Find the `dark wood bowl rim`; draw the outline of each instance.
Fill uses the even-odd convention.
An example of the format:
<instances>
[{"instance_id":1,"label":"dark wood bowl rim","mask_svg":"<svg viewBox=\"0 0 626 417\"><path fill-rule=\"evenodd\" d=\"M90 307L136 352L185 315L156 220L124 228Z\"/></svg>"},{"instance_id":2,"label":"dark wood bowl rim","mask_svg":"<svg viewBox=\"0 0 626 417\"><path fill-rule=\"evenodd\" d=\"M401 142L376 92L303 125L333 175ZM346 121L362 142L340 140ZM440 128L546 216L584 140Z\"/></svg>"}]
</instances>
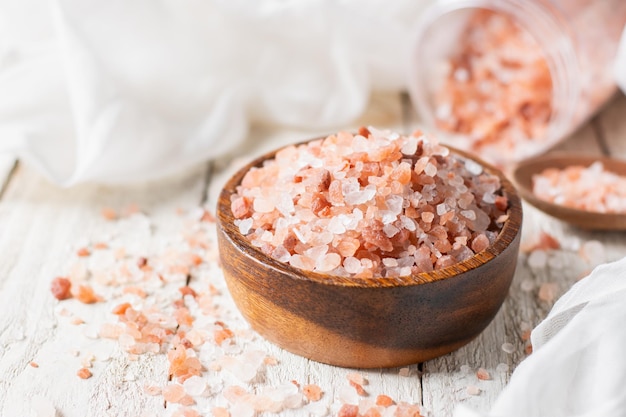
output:
<instances>
[{"instance_id":1,"label":"dark wood bowl rim","mask_svg":"<svg viewBox=\"0 0 626 417\"><path fill-rule=\"evenodd\" d=\"M365 288L393 287L426 284L457 276L469 270L475 269L485 265L503 252L513 242L520 231L522 220L522 210L521 201L513 185L500 170L469 153L444 144L452 153L479 163L485 171L500 178L502 193L508 198L509 208L507 212L510 218L505 222L494 243L484 250L464 261L442 269L399 277L382 277L364 278L346 277L301 270L279 261L265 254L257 248L244 236L240 232L233 222L233 217L230 206L230 196L235 192L243 177L252 167L261 167L264 161L273 158L277 151L283 148L276 149L258 157L241 168L228 180L221 191L217 207L218 226L222 229L227 239L246 255L271 268L294 279L308 280L326 285L358 287ZM321 139L326 137L319 137L292 144L296 146Z\"/></svg>"}]
</instances>

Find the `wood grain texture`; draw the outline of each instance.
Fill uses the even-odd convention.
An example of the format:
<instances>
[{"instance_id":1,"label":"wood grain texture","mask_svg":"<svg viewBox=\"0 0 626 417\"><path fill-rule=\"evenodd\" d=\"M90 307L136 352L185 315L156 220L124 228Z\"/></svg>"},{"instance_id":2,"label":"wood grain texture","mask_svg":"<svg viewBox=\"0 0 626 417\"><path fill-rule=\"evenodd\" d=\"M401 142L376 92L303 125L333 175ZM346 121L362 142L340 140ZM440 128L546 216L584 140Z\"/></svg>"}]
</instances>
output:
<instances>
[{"instance_id":1,"label":"wood grain texture","mask_svg":"<svg viewBox=\"0 0 626 417\"><path fill-rule=\"evenodd\" d=\"M142 392L143 383L163 384L168 365L162 356L145 357L133 362L114 344L94 340L88 337L101 314L107 314L111 306L103 305L101 309L80 309L80 305L72 305L72 310L89 323L82 326L73 326L57 316L60 306L49 296L49 281L53 276L68 270L68 257L82 242L115 232L98 214L102 206L122 207L134 201L150 213L150 220L138 219L119 226L138 229L129 245L146 248L154 244L154 229L175 234L172 215L178 206L186 207L198 204L206 189L213 208L223 184L236 169L230 157L216 162L207 190L205 186L206 172L200 172L139 188L81 187L60 191L23 167L16 169L0 202L0 357L0 416L34 416L36 407L48 405L59 408L58 416L171 415L160 397L146 397ZM266 351L278 360L278 366L268 367L250 383L238 383L251 391L295 381L320 385L325 392L319 408L282 411L279 415L287 417L335 414L343 401L373 400L379 394L387 394L398 402L423 403L428 416L449 417L460 403L486 413L508 381L513 370L527 355L526 333L546 316L554 301L539 294L546 288L552 289L555 299L599 263L618 259L626 255L626 236L619 232L589 232L580 230L544 214L524 202L522 246L532 246L541 232L549 233L561 243L561 250L540 251L544 262L537 262L537 256L524 252L519 255L516 272L507 298L491 324L469 344L443 357L403 368L357 370L370 382L364 386L370 397L358 398L346 379L351 370L315 362L290 353L260 338L251 346ZM626 155L626 98L619 96L593 121L556 147L562 150L576 150L600 155L602 149L597 140L597 126L601 127L603 139L613 155ZM406 96L388 94L375 97L364 117L354 125L370 124L409 132L419 124ZM292 141L299 141L326 132L289 130L272 127L255 127L243 151L236 156L240 166L268 150ZM97 356L109 356L109 360L95 363L94 377L86 381L74 376L81 359L90 352ZM206 416L213 406L227 404L220 395L198 400L198 409ZM583 258L579 252L590 241L600 242L604 251L592 259ZM491 380L478 380L475 370L484 367L491 375ZM10 161L0 171L0 178L5 178L14 163ZM177 290L164 289L164 296L177 297ZM480 388L479 395L470 395L468 385ZM508 353L502 349L503 343L512 343L513 350ZM30 361L38 362L39 368L28 366ZM75 350L80 354L75 358L70 352Z\"/></svg>"},{"instance_id":2,"label":"wood grain texture","mask_svg":"<svg viewBox=\"0 0 626 417\"><path fill-rule=\"evenodd\" d=\"M119 242L129 247L139 245L147 248L156 243L151 238L155 227L167 232L177 207L194 207L199 203L204 187L203 172L194 172L166 181L134 187L110 187L86 185L69 189L61 189L51 185L27 168L19 166L0 203L0 317L0 416L24 416L33 415L31 398L36 397L54 407L65 417L92 415L105 416L137 416L144 412L162 413L163 400L143 394L143 384L163 384L167 379L167 365L164 356L142 356L134 362L114 344L92 339L97 331L94 327L113 307L106 302L88 307L71 299L60 307L50 293L50 281L56 276L69 270L68 260L77 248L95 239L110 239L120 232L101 217L99 212L104 206L122 210L132 203L151 214L150 218L138 216L117 225L125 230L136 228L136 233L129 233L136 240ZM110 360L96 361L93 377L85 381L75 376L82 359L91 354ZM63 307L85 320L85 324L74 326L58 314ZM163 296L180 297L179 290L163 288ZM39 364L38 368L29 367L31 360Z\"/></svg>"}]
</instances>

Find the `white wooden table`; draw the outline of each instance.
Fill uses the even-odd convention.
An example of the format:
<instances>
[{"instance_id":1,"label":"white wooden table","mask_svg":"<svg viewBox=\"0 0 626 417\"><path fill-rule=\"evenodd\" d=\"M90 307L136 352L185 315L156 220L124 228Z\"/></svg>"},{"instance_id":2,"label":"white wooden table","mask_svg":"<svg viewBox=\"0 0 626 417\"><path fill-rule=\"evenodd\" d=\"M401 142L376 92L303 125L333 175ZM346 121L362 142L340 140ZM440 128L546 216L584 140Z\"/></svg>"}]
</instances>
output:
<instances>
[{"instance_id":1,"label":"white wooden table","mask_svg":"<svg viewBox=\"0 0 626 417\"><path fill-rule=\"evenodd\" d=\"M251 131L247 145L232 161L228 158L199 166L178 176L153 183L122 187L83 185L68 189L56 188L27 167L4 155L0 159L0 417L42 416L135 416L172 415L180 406L165 402L161 395L147 395L144 387L168 385L167 345L160 354L128 355L117 341L96 337L102 322L115 323L116 317L109 311L127 295L120 295L120 287L99 285L101 278L84 275L84 268L107 259L78 259L76 250L104 240L112 247L125 247L128 256L149 256L167 246L184 245L180 235L188 219L199 216L198 206L212 210L222 183L237 166L256 155L286 143L298 141L327 132L297 131L258 126ZM530 245L542 229L558 239L563 249L535 255L520 254L517 271L507 300L490 326L471 344L447 356L403 369L358 370L369 382L364 386L371 400L384 393L396 401L422 405L422 414L440 417L451 416L457 403L486 412L506 384L515 367L527 356L527 332L546 316L554 300L597 264L626 256L626 234L617 232L595 233L579 231L524 204L523 245ZM349 370L316 363L281 350L249 332L229 298L218 268L208 267L202 274L191 274L190 285L200 291L212 285L216 288L215 305L221 319L237 332L229 353L233 358L254 348L277 360L277 365L264 365L250 382L242 381L225 367L218 371L212 362L220 353L204 351L202 358L209 387L203 395L195 397L194 409L207 416L215 406L230 407L221 391L235 384L255 393L293 381L320 385L325 395L314 405L279 412L284 415L335 415L343 402L359 400L347 380ZM626 158L626 98L620 95L589 123L557 148ZM367 112L353 126L364 124L409 131L419 124L406 96L399 94L375 95ZM105 300L88 306L75 300L58 301L50 295L50 282L54 277L69 274L92 284ZM151 288L144 302L166 304L181 297L179 290L185 280ZM137 214L112 221L102 218L101 209L108 206L120 212L135 203L145 215ZM580 246L591 240L600 241L604 248L601 259L586 260L578 254ZM93 377L80 380L75 372L91 361ZM481 367L489 372L491 380L479 380L475 373ZM212 225L205 222L209 242L213 242ZM207 257L215 263L215 247L209 247Z\"/></svg>"}]
</instances>

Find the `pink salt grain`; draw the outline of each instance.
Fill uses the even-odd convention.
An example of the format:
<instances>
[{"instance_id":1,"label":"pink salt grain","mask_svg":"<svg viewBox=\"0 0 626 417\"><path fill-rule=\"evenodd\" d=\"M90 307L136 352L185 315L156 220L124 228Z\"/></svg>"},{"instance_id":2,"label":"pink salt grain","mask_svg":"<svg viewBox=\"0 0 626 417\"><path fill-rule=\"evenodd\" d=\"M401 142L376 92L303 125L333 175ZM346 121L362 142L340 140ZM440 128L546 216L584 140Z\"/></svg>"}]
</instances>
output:
<instances>
[{"instance_id":1,"label":"pink salt grain","mask_svg":"<svg viewBox=\"0 0 626 417\"><path fill-rule=\"evenodd\" d=\"M369 127L361 130L366 136L342 132L301 145L289 146L278 151L275 158L265 161L263 166L249 169L231 199L231 208L238 230L263 252L296 268L342 276L366 277L379 276L398 276L444 268L463 261L492 244L502 226L496 219L503 219L508 209L508 199L501 194L499 178L486 172L475 162L453 155L435 139L418 132L406 136ZM467 236L475 236L469 246Z\"/></svg>"}]
</instances>

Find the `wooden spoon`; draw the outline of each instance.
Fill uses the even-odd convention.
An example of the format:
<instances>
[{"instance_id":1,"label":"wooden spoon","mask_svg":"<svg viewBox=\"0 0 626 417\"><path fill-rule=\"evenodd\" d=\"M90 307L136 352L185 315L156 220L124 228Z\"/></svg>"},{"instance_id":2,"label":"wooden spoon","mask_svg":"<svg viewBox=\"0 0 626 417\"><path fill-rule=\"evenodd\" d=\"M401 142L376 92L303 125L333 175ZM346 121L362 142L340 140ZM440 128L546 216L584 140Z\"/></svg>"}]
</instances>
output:
<instances>
[{"instance_id":1,"label":"wooden spoon","mask_svg":"<svg viewBox=\"0 0 626 417\"><path fill-rule=\"evenodd\" d=\"M521 197L534 206L544 212L563 221L584 229L595 230L626 230L626 214L592 212L563 206L540 199L532 192L533 184L532 179L533 175L541 173L545 168L556 168L561 169L574 165L589 166L594 162L599 161L603 163L606 170L610 171L622 176L626 176L626 161L619 160L613 158L579 154L563 153L553 153L529 159L522 161L513 168L511 177Z\"/></svg>"}]
</instances>

